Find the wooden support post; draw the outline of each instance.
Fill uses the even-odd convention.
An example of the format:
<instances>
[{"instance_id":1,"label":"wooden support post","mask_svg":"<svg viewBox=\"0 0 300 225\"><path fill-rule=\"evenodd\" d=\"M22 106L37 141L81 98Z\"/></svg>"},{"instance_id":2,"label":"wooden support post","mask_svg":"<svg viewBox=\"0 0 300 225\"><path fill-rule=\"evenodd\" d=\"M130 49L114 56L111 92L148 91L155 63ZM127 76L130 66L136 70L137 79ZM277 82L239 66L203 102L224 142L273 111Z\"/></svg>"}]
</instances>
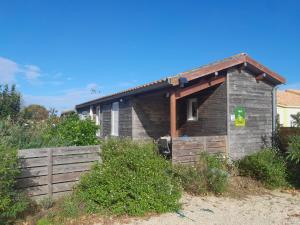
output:
<instances>
[{"instance_id":1,"label":"wooden support post","mask_svg":"<svg viewBox=\"0 0 300 225\"><path fill-rule=\"evenodd\" d=\"M52 198L53 192L53 185L52 187L53 183L53 149L51 148L49 149L48 150L48 197Z\"/></svg>"},{"instance_id":2,"label":"wooden support post","mask_svg":"<svg viewBox=\"0 0 300 225\"><path fill-rule=\"evenodd\" d=\"M177 133L176 116L176 99L175 92L172 92L170 96L170 131L171 137L177 137Z\"/></svg>"}]
</instances>

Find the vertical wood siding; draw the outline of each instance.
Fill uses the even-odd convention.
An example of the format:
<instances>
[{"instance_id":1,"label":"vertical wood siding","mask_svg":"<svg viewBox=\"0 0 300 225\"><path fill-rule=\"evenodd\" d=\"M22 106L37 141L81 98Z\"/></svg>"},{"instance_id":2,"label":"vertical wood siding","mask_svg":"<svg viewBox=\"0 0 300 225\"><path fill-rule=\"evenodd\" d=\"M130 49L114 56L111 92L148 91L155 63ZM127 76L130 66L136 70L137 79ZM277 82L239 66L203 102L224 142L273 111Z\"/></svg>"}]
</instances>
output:
<instances>
[{"instance_id":1,"label":"vertical wood siding","mask_svg":"<svg viewBox=\"0 0 300 225\"><path fill-rule=\"evenodd\" d=\"M272 132L272 86L262 81L257 82L253 74L245 70L230 69L228 72L228 104L229 115L234 114L235 107L240 106L244 107L246 110L246 127L235 127L234 121L228 120L229 125L228 129L229 135L230 157L237 159L256 151L257 151L266 144L269 145L270 143Z\"/></svg>"},{"instance_id":2,"label":"vertical wood siding","mask_svg":"<svg viewBox=\"0 0 300 225\"><path fill-rule=\"evenodd\" d=\"M224 83L216 88L211 88L203 91L197 94L190 96L179 101L178 106L179 127L180 135L197 136L222 135L227 135L227 93L226 84ZM187 113L187 107L186 103L189 98L197 98L198 102L198 121L187 121L186 117Z\"/></svg>"},{"instance_id":3,"label":"vertical wood siding","mask_svg":"<svg viewBox=\"0 0 300 225\"><path fill-rule=\"evenodd\" d=\"M165 93L160 93L144 95L139 97L135 98L133 103L132 122L133 139L144 139L151 138L156 139L162 136L169 134L170 127L169 108L170 103L169 102L169 98L165 98Z\"/></svg>"}]
</instances>

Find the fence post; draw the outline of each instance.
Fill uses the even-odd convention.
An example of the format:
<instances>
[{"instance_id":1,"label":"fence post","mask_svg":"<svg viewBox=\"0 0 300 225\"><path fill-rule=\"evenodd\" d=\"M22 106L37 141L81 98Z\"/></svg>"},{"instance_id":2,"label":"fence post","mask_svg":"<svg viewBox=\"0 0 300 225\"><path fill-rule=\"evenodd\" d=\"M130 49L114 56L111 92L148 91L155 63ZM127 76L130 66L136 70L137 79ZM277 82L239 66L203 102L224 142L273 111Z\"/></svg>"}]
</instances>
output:
<instances>
[{"instance_id":1,"label":"fence post","mask_svg":"<svg viewBox=\"0 0 300 225\"><path fill-rule=\"evenodd\" d=\"M207 145L207 138L208 137L204 136L204 151L207 152L208 152Z\"/></svg>"},{"instance_id":2,"label":"fence post","mask_svg":"<svg viewBox=\"0 0 300 225\"><path fill-rule=\"evenodd\" d=\"M53 172L53 149L51 148L49 149L48 150L48 197L52 198L53 193L53 189L52 185L53 181L53 174L52 176Z\"/></svg>"}]
</instances>

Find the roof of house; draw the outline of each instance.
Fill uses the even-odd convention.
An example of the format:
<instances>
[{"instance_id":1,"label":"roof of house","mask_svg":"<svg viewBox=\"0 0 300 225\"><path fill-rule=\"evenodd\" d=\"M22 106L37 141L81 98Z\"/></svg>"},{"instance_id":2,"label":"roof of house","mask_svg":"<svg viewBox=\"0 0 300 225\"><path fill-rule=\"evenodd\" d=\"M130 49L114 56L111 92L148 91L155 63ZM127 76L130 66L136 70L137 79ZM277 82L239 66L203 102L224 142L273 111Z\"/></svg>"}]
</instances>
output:
<instances>
[{"instance_id":1,"label":"roof of house","mask_svg":"<svg viewBox=\"0 0 300 225\"><path fill-rule=\"evenodd\" d=\"M235 55L228 58L196 68L173 76L171 76L142 85L119 92L109 95L92 100L75 106L79 108L85 107L89 105L98 103L134 94L146 92L152 90L170 86L175 86L179 85L179 78L185 78L189 81L215 73L235 66L242 65L254 71L259 75L262 74L268 79L276 84L281 84L286 82L284 78L256 61L244 52L239 54Z\"/></svg>"},{"instance_id":2,"label":"roof of house","mask_svg":"<svg viewBox=\"0 0 300 225\"><path fill-rule=\"evenodd\" d=\"M277 91L277 105L287 107L300 107L300 90L287 90L283 91Z\"/></svg>"},{"instance_id":3,"label":"roof of house","mask_svg":"<svg viewBox=\"0 0 300 225\"><path fill-rule=\"evenodd\" d=\"M289 90L286 90L286 92L294 93L295 94L300 95L300 90L291 89L287 89Z\"/></svg>"}]
</instances>

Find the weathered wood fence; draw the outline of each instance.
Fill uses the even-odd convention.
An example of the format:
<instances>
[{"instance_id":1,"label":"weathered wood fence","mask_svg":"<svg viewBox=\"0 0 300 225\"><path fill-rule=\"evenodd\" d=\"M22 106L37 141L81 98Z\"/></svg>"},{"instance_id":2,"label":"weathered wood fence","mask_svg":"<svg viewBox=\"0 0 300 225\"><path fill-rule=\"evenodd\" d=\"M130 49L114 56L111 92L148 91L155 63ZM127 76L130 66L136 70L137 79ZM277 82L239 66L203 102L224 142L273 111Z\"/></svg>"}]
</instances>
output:
<instances>
[{"instance_id":1,"label":"weathered wood fence","mask_svg":"<svg viewBox=\"0 0 300 225\"><path fill-rule=\"evenodd\" d=\"M205 151L209 153L218 153L226 155L227 153L228 146L227 145L227 136L199 136L197 137L183 137L173 138L172 141L172 162L175 163L192 163L196 162L201 152Z\"/></svg>"},{"instance_id":2,"label":"weathered wood fence","mask_svg":"<svg viewBox=\"0 0 300 225\"><path fill-rule=\"evenodd\" d=\"M50 197L57 198L71 192L74 185L79 179L81 174L89 170L94 162L101 160L100 153L100 146L76 146L74 147L44 148L40 149L33 149L19 150L18 154L20 161L21 172L17 180L18 187L22 189L32 198L38 200L48 196Z\"/></svg>"}]
</instances>

